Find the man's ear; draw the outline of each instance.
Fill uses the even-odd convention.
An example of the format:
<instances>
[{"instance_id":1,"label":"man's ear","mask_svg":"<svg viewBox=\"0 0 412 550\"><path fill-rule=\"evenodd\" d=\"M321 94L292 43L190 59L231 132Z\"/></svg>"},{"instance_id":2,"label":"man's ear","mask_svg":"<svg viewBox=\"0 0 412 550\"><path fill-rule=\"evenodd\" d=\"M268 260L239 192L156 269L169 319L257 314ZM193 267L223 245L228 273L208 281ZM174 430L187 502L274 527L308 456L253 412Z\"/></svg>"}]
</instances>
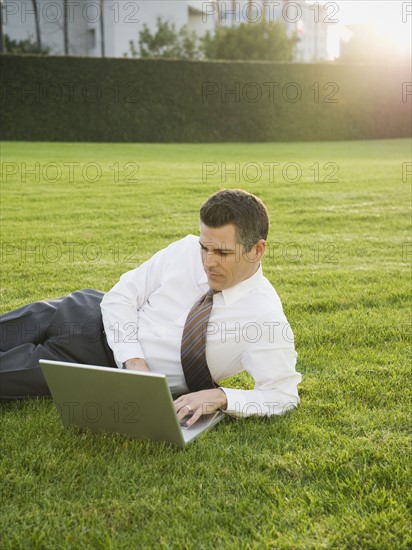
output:
<instances>
[{"instance_id":1,"label":"man's ear","mask_svg":"<svg viewBox=\"0 0 412 550\"><path fill-rule=\"evenodd\" d=\"M259 260L262 258L265 253L266 249L266 242L264 239L260 239L256 244L256 259Z\"/></svg>"}]
</instances>

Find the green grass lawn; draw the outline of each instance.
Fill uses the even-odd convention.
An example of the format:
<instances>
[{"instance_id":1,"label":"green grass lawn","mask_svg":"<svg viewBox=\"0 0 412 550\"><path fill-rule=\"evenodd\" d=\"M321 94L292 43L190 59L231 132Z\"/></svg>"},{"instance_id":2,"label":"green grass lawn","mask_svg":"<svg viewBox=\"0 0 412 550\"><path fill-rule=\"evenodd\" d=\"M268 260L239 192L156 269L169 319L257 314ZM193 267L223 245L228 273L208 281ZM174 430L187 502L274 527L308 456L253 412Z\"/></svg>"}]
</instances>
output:
<instances>
[{"instance_id":1,"label":"green grass lawn","mask_svg":"<svg viewBox=\"0 0 412 550\"><path fill-rule=\"evenodd\" d=\"M182 145L2 143L2 231L2 313L36 299L59 296L86 286L108 291L119 277L177 238L198 231L197 210L210 193L224 187L240 187L257 194L268 206L272 221L264 270L279 294L295 334L299 370L303 376L300 407L282 418L225 420L182 452L168 445L126 439L115 435L82 433L63 429L50 399L1 405L1 548L337 548L404 549L412 547L408 511L411 502L409 444L411 291L410 178L404 173L412 159L410 140L384 141L324 143ZM251 380L241 376L227 383L248 388Z\"/></svg>"}]
</instances>

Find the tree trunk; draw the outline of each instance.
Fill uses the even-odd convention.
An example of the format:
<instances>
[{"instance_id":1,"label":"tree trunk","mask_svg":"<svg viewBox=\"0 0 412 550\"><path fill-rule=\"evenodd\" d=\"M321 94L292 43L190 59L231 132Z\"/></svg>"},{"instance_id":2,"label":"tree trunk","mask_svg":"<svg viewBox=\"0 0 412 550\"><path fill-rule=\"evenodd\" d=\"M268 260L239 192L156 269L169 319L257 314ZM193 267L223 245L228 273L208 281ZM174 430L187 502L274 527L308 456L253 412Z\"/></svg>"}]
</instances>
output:
<instances>
[{"instance_id":1,"label":"tree trunk","mask_svg":"<svg viewBox=\"0 0 412 550\"><path fill-rule=\"evenodd\" d=\"M6 45L5 43L4 22L4 11L3 13L4 8L4 4L3 0L0 0L0 53L7 53Z\"/></svg>"},{"instance_id":2,"label":"tree trunk","mask_svg":"<svg viewBox=\"0 0 412 550\"><path fill-rule=\"evenodd\" d=\"M248 22L250 22L252 18L252 10L253 8L252 3L253 5L253 0L248 0L248 8L247 12L248 16Z\"/></svg>"},{"instance_id":3,"label":"tree trunk","mask_svg":"<svg viewBox=\"0 0 412 550\"><path fill-rule=\"evenodd\" d=\"M41 39L40 25L38 9L36 0L32 0L33 10L35 19L36 35L37 47L39 52L40 52L42 48Z\"/></svg>"},{"instance_id":4,"label":"tree trunk","mask_svg":"<svg viewBox=\"0 0 412 550\"><path fill-rule=\"evenodd\" d=\"M104 22L104 0L100 0L100 29L101 49L101 56L105 58L105 43Z\"/></svg>"},{"instance_id":5,"label":"tree trunk","mask_svg":"<svg viewBox=\"0 0 412 550\"><path fill-rule=\"evenodd\" d=\"M64 47L64 52L66 56L69 55L69 46L68 25L68 0L64 0L64 4L63 25Z\"/></svg>"},{"instance_id":6,"label":"tree trunk","mask_svg":"<svg viewBox=\"0 0 412 550\"><path fill-rule=\"evenodd\" d=\"M220 4L219 0L215 0L216 8L216 19L215 17L216 22L216 26L219 27L221 24L221 15Z\"/></svg>"}]
</instances>

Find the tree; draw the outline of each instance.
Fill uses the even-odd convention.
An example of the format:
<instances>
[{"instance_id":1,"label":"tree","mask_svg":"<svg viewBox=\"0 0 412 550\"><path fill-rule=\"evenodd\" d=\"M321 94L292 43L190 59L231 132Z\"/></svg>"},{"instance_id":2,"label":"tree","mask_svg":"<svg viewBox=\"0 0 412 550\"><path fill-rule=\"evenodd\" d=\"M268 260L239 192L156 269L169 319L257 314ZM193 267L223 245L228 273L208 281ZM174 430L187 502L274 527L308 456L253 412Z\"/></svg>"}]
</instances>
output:
<instances>
[{"instance_id":1,"label":"tree","mask_svg":"<svg viewBox=\"0 0 412 550\"><path fill-rule=\"evenodd\" d=\"M43 47L41 51L38 50L37 44L28 39L19 41L10 39L8 35L5 35L5 44L6 52L10 54L38 54L45 55L49 53L49 51L47 48Z\"/></svg>"},{"instance_id":2,"label":"tree","mask_svg":"<svg viewBox=\"0 0 412 550\"><path fill-rule=\"evenodd\" d=\"M40 25L38 9L36 0L32 0L33 10L35 21L36 34L37 46L38 51L41 52L42 50L41 38Z\"/></svg>"},{"instance_id":3,"label":"tree","mask_svg":"<svg viewBox=\"0 0 412 550\"><path fill-rule=\"evenodd\" d=\"M216 5L216 15L215 19L216 21L216 25L218 28L221 24L221 12L220 1L218 0L214 0ZM232 0L232 6L234 5L235 1L236 0Z\"/></svg>"},{"instance_id":4,"label":"tree","mask_svg":"<svg viewBox=\"0 0 412 550\"><path fill-rule=\"evenodd\" d=\"M273 61L292 61L296 41L295 37L289 38L285 28L282 23L263 20L258 23L245 23L232 27L217 27L214 34L208 33L200 40L194 32L189 32L186 26L182 27L177 33L175 25L157 18L157 29L153 34L146 24L139 34L139 51L132 40L130 44L130 50L132 57L153 58L169 58L193 60L204 59L262 60Z\"/></svg>"},{"instance_id":5,"label":"tree","mask_svg":"<svg viewBox=\"0 0 412 550\"><path fill-rule=\"evenodd\" d=\"M0 0L0 53L5 53L7 52L5 43L4 22L3 9L4 11L4 1Z\"/></svg>"},{"instance_id":6,"label":"tree","mask_svg":"<svg viewBox=\"0 0 412 550\"><path fill-rule=\"evenodd\" d=\"M190 33L185 25L177 32L174 24L170 24L167 20L163 22L161 18L157 18L157 30L153 34L145 23L143 27L143 30L139 32L139 52L133 41L130 41L130 50L132 57L153 58L165 58L186 59L191 60L198 59L200 55L198 47L198 39L195 32Z\"/></svg>"},{"instance_id":7,"label":"tree","mask_svg":"<svg viewBox=\"0 0 412 550\"><path fill-rule=\"evenodd\" d=\"M104 0L100 0L100 29L101 49L101 56L105 58L105 43L104 22Z\"/></svg>"},{"instance_id":8,"label":"tree","mask_svg":"<svg viewBox=\"0 0 412 550\"><path fill-rule=\"evenodd\" d=\"M207 33L202 41L202 50L206 59L230 59L280 61L292 61L294 48L296 41L296 36L289 38L283 24L277 21L271 22L264 19L258 23L243 23L235 27L223 27L217 28L214 35Z\"/></svg>"},{"instance_id":9,"label":"tree","mask_svg":"<svg viewBox=\"0 0 412 550\"><path fill-rule=\"evenodd\" d=\"M251 21L253 12L253 0L248 0L248 8L247 10L248 20Z\"/></svg>"},{"instance_id":10,"label":"tree","mask_svg":"<svg viewBox=\"0 0 412 550\"><path fill-rule=\"evenodd\" d=\"M63 31L64 47L64 51L65 55L69 55L69 47L68 26L68 0L64 0L63 5L64 12L63 15Z\"/></svg>"}]
</instances>

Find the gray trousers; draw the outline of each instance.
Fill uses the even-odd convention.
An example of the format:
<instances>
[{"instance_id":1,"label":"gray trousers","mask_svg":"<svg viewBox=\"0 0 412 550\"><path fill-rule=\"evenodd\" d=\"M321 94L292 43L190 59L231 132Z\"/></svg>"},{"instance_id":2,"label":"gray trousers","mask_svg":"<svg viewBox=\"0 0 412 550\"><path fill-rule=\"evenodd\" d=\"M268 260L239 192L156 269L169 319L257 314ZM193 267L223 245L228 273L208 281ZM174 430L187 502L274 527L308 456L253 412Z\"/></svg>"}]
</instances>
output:
<instances>
[{"instance_id":1,"label":"gray trousers","mask_svg":"<svg viewBox=\"0 0 412 550\"><path fill-rule=\"evenodd\" d=\"M73 293L65 297L35 302L0 316L0 400L4 401L51 395L38 363L40 358L112 367L116 367L112 352L107 343L103 328L100 306L104 293L91 289L84 289Z\"/></svg>"}]
</instances>

